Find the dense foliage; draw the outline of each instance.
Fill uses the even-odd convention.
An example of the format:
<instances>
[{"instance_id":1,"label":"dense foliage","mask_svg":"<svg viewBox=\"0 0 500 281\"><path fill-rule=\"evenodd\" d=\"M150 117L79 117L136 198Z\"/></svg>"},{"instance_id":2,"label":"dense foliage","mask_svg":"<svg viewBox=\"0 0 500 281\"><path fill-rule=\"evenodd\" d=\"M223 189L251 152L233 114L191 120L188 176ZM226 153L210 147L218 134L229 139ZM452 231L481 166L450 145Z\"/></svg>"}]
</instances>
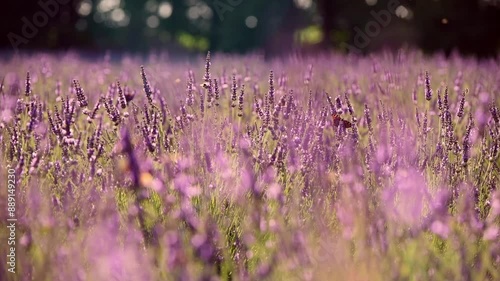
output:
<instances>
[{"instance_id":1,"label":"dense foliage","mask_svg":"<svg viewBox=\"0 0 500 281\"><path fill-rule=\"evenodd\" d=\"M238 57L216 56L190 64L173 63L161 55L153 55L144 63L130 56L115 64L106 57L100 61L85 61L75 55L18 57L2 63L0 97L0 178L7 179L6 165L15 166L17 198L17 276L1 269L0 280L500 280L500 193L498 186L500 171L500 98L500 61L479 62L462 58L425 57L421 53L403 50L396 55L382 54L365 57L328 55L311 58L296 57L268 62L256 56ZM6 189L0 189L1 207L6 210ZM2 253L8 239L3 230L0 234ZM7 214L2 210L0 227L4 230ZM6 264L3 253L0 262Z\"/></svg>"}]
</instances>

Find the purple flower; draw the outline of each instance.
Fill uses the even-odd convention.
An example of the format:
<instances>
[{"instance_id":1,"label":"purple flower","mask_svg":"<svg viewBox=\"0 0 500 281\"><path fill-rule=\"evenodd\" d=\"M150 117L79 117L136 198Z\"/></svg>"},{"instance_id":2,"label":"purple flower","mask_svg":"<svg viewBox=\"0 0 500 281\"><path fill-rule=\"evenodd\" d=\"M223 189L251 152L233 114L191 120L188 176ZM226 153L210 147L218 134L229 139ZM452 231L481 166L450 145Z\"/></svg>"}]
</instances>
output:
<instances>
[{"instance_id":1,"label":"purple flower","mask_svg":"<svg viewBox=\"0 0 500 281\"><path fill-rule=\"evenodd\" d=\"M145 71L144 66L141 66L141 75L143 83L144 90L149 103L150 104L154 103L153 102L152 96L153 94L151 87L146 74Z\"/></svg>"},{"instance_id":2,"label":"purple flower","mask_svg":"<svg viewBox=\"0 0 500 281\"><path fill-rule=\"evenodd\" d=\"M430 83L429 73L426 70L425 75L425 97L427 101L430 101L432 97L432 91Z\"/></svg>"},{"instance_id":3,"label":"purple flower","mask_svg":"<svg viewBox=\"0 0 500 281\"><path fill-rule=\"evenodd\" d=\"M32 93L31 84L30 74L28 71L26 75L26 79L25 96L29 97Z\"/></svg>"}]
</instances>

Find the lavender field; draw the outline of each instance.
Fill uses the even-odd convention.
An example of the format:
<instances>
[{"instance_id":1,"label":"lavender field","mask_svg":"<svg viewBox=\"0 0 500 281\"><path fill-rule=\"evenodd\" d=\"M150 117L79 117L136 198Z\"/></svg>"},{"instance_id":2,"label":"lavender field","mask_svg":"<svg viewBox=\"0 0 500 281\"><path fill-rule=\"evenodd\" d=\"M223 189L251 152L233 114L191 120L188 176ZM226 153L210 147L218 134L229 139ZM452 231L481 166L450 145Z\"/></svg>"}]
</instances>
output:
<instances>
[{"instance_id":1,"label":"lavender field","mask_svg":"<svg viewBox=\"0 0 500 281\"><path fill-rule=\"evenodd\" d=\"M383 53L366 57L338 55L297 56L267 61L256 55L234 56L211 54L188 63L174 61L163 55L152 55L146 60L129 56L113 62L108 55L92 62L75 54L22 56L0 62L0 188L0 235L1 263L0 280L385 280L500 280L500 59L479 62L456 55L447 58L439 55L428 57L417 51L400 50L397 54ZM9 236L15 235L15 274L11 269ZM17 218L15 232L7 231L13 214Z\"/></svg>"}]
</instances>

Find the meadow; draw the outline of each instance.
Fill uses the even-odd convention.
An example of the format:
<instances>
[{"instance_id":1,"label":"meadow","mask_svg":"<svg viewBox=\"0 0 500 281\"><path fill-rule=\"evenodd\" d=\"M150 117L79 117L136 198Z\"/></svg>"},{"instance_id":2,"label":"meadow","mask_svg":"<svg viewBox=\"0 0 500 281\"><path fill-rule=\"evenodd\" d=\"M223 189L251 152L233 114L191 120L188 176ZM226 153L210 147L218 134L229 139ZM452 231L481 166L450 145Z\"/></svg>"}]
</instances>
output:
<instances>
[{"instance_id":1,"label":"meadow","mask_svg":"<svg viewBox=\"0 0 500 281\"><path fill-rule=\"evenodd\" d=\"M381 53L363 57L335 54L321 54L311 57L297 55L266 61L258 55L236 56L214 54L181 63L163 54L152 54L146 59L126 55L115 61L108 55L90 61L75 53L24 55L0 61L0 230L0 280L355 280L500 280L500 58L481 61L459 56L426 55L414 50L401 50L396 53ZM15 207L15 273L8 271L9 252L9 207Z\"/></svg>"}]
</instances>

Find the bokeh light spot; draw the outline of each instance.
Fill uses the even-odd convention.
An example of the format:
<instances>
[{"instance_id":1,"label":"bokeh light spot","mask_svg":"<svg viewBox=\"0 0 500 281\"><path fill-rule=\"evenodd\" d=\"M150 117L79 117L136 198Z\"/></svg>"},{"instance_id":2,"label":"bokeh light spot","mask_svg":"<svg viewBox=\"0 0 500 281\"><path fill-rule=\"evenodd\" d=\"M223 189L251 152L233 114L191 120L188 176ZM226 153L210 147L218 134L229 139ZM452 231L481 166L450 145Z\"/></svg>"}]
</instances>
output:
<instances>
[{"instance_id":1,"label":"bokeh light spot","mask_svg":"<svg viewBox=\"0 0 500 281\"><path fill-rule=\"evenodd\" d=\"M248 16L245 20L245 24L247 27L252 29L256 27L258 23L258 19L254 16Z\"/></svg>"},{"instance_id":2,"label":"bokeh light spot","mask_svg":"<svg viewBox=\"0 0 500 281\"><path fill-rule=\"evenodd\" d=\"M315 25L313 25L298 31L296 35L297 40L302 44L311 45L317 44L323 41L324 37L324 35L320 27Z\"/></svg>"},{"instance_id":3,"label":"bokeh light spot","mask_svg":"<svg viewBox=\"0 0 500 281\"><path fill-rule=\"evenodd\" d=\"M111 19L116 22L120 22L124 20L125 18L125 12L121 9L120 8L113 10L111 13Z\"/></svg>"},{"instance_id":4,"label":"bokeh light spot","mask_svg":"<svg viewBox=\"0 0 500 281\"><path fill-rule=\"evenodd\" d=\"M150 0L145 3L145 10L149 12L154 13L158 10L158 3L154 0Z\"/></svg>"},{"instance_id":5,"label":"bokeh light spot","mask_svg":"<svg viewBox=\"0 0 500 281\"><path fill-rule=\"evenodd\" d=\"M301 9L308 9L312 6L313 2L312 0L294 0L296 6Z\"/></svg>"},{"instance_id":6,"label":"bokeh light spot","mask_svg":"<svg viewBox=\"0 0 500 281\"><path fill-rule=\"evenodd\" d=\"M396 15L401 18L408 18L410 14L409 10L405 7L405 6L401 5L397 7L395 11Z\"/></svg>"},{"instance_id":7,"label":"bokeh light spot","mask_svg":"<svg viewBox=\"0 0 500 281\"><path fill-rule=\"evenodd\" d=\"M98 5L97 8L99 12L104 13L108 12L120 6L120 0L101 0Z\"/></svg>"},{"instance_id":8,"label":"bokeh light spot","mask_svg":"<svg viewBox=\"0 0 500 281\"><path fill-rule=\"evenodd\" d=\"M212 9L206 4L201 2L194 5L192 6L187 10L186 15L190 20L196 20L200 18L207 19L211 19L213 15Z\"/></svg>"},{"instance_id":9,"label":"bokeh light spot","mask_svg":"<svg viewBox=\"0 0 500 281\"><path fill-rule=\"evenodd\" d=\"M173 9L172 5L168 2L163 2L159 5L158 12L159 16L162 18L168 18L172 15Z\"/></svg>"},{"instance_id":10,"label":"bokeh light spot","mask_svg":"<svg viewBox=\"0 0 500 281\"><path fill-rule=\"evenodd\" d=\"M89 0L83 0L78 6L77 11L79 15L84 16L88 16L92 11L92 2Z\"/></svg>"},{"instance_id":11,"label":"bokeh light spot","mask_svg":"<svg viewBox=\"0 0 500 281\"><path fill-rule=\"evenodd\" d=\"M198 8L197 6L193 6L189 8L187 12L187 16L189 19L194 20L198 18L199 17Z\"/></svg>"},{"instance_id":12,"label":"bokeh light spot","mask_svg":"<svg viewBox=\"0 0 500 281\"><path fill-rule=\"evenodd\" d=\"M159 26L160 22L158 17L153 15L153 16L148 17L146 22L148 26L148 27L153 28L157 28Z\"/></svg>"}]
</instances>

